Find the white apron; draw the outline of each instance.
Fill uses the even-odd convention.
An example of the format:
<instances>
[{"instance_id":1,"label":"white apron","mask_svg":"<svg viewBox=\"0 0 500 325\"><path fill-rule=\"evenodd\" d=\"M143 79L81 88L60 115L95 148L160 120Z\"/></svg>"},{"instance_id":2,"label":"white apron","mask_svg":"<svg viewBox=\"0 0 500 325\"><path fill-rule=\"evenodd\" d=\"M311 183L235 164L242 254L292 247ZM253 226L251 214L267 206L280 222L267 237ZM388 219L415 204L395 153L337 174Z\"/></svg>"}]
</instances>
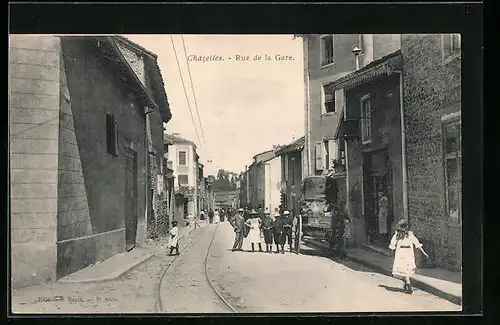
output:
<instances>
[{"instance_id":1,"label":"white apron","mask_svg":"<svg viewBox=\"0 0 500 325\"><path fill-rule=\"evenodd\" d=\"M250 243L260 243L261 241L261 232L259 226L259 218L251 218L247 224L250 224L250 228L248 236L248 239Z\"/></svg>"},{"instance_id":2,"label":"white apron","mask_svg":"<svg viewBox=\"0 0 500 325\"><path fill-rule=\"evenodd\" d=\"M174 227L170 230L170 234L169 245L171 247L175 247L178 245L179 235L179 231L178 227Z\"/></svg>"}]
</instances>

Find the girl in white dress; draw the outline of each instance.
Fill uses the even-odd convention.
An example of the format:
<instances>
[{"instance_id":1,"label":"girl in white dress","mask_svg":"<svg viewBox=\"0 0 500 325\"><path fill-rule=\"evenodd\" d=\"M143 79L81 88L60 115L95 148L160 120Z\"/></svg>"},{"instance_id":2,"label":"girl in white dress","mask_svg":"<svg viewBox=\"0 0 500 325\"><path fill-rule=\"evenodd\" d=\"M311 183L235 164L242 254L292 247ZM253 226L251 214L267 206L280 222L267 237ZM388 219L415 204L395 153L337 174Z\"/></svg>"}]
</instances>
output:
<instances>
[{"instance_id":1,"label":"girl in white dress","mask_svg":"<svg viewBox=\"0 0 500 325\"><path fill-rule=\"evenodd\" d=\"M412 231L409 231L407 220L403 219L398 222L398 228L392 238L389 247L393 252L395 249L395 256L393 265L392 274L396 277L403 279L404 283L404 292L410 294L413 292L410 280L410 278L415 272L416 267L413 247L419 249L428 259L428 254L423 250L422 245L415 236Z\"/></svg>"},{"instance_id":2,"label":"girl in white dress","mask_svg":"<svg viewBox=\"0 0 500 325\"><path fill-rule=\"evenodd\" d=\"M260 253L261 252L263 252L262 248L261 239L261 220L258 215L258 213L254 210L253 209L250 213L250 217L245 223L246 226L250 228L248 234L248 238L251 244L252 250L253 253L255 250L255 244L258 244Z\"/></svg>"},{"instance_id":3,"label":"girl in white dress","mask_svg":"<svg viewBox=\"0 0 500 325\"><path fill-rule=\"evenodd\" d=\"M177 221L172 221L172 230L171 228L169 232L170 234L169 244L170 248L170 255L172 256L174 249L176 250L176 254L174 255L179 255L179 242L178 244L179 238L179 230L177 226L178 225Z\"/></svg>"}]
</instances>

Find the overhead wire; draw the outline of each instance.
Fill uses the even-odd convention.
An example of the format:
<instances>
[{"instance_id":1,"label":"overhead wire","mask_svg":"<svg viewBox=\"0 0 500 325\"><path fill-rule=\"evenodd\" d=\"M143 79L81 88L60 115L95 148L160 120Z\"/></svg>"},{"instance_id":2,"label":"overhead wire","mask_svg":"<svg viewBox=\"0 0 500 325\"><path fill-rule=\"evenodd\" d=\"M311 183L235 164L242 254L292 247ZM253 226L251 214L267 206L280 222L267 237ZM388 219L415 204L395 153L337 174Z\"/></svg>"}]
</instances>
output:
<instances>
[{"instance_id":1,"label":"overhead wire","mask_svg":"<svg viewBox=\"0 0 500 325\"><path fill-rule=\"evenodd\" d=\"M203 125L200 115L197 100L196 98L194 86L191 73L190 66L187 54L187 52L183 35L181 35L181 39L182 41L185 59L186 59L187 67L188 74L193 95L194 102L197 115L200 126L202 137L205 147L205 148L208 152L208 149L206 143L206 139L204 134Z\"/></svg>"},{"instance_id":2,"label":"overhead wire","mask_svg":"<svg viewBox=\"0 0 500 325\"><path fill-rule=\"evenodd\" d=\"M186 88L183 76L182 77L182 72L178 58L178 57L174 42L172 35L170 35L170 38L175 58L178 68L180 77L188 107L193 125L193 126L195 130L196 136L199 143L202 144L198 131L191 107L190 104L189 99Z\"/></svg>"}]
</instances>

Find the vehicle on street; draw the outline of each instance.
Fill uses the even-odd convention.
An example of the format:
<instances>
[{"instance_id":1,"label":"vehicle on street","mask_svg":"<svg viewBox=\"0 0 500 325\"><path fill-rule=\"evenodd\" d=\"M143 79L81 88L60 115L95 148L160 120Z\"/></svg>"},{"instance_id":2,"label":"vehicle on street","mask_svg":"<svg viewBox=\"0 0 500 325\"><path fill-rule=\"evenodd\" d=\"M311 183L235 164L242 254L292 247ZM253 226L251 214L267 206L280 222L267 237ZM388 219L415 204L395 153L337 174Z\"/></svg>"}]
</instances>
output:
<instances>
[{"instance_id":1,"label":"vehicle on street","mask_svg":"<svg viewBox=\"0 0 500 325\"><path fill-rule=\"evenodd\" d=\"M336 231L339 215L336 199L336 181L335 179L320 175L321 176L309 176L304 179L302 185L301 209L302 211L302 230L304 238L309 238L334 244L335 238L335 229Z\"/></svg>"}]
</instances>

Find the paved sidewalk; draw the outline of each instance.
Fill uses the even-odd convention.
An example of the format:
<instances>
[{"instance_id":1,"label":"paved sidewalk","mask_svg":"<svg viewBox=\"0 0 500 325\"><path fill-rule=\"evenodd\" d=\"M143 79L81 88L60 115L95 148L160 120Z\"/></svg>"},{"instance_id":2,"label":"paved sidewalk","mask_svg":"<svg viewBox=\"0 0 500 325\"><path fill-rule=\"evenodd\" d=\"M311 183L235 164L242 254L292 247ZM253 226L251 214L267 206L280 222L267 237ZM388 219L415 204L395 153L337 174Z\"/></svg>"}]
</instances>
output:
<instances>
[{"instance_id":1,"label":"paved sidewalk","mask_svg":"<svg viewBox=\"0 0 500 325\"><path fill-rule=\"evenodd\" d=\"M140 247L135 247L133 250L115 255L99 263L94 264L60 279L58 283L79 283L94 282L114 280L118 278L136 266L150 259L153 255L147 249Z\"/></svg>"},{"instance_id":2,"label":"paved sidewalk","mask_svg":"<svg viewBox=\"0 0 500 325\"><path fill-rule=\"evenodd\" d=\"M462 305L462 291L461 274L459 273L437 268L428 269L426 268L417 268L416 273L412 278L412 282L413 286L422 290L440 297L458 305ZM393 258L380 253L371 252L362 248L350 248L347 253L347 257L351 260L371 268L383 274L391 276ZM306 240L305 243L311 246L324 250L328 250L328 246L320 242L312 240Z\"/></svg>"},{"instance_id":3,"label":"paved sidewalk","mask_svg":"<svg viewBox=\"0 0 500 325\"><path fill-rule=\"evenodd\" d=\"M136 248L129 253L121 254L120 258L112 258L94 266L88 268L78 276L79 280L86 279L95 279L99 281L92 282L88 281L78 282L56 282L15 289L11 290L11 307L13 313L54 313L58 314L105 313L149 313L156 312L155 305L155 287L165 266L173 260L176 256L168 256L168 238L160 238L156 240L148 240L144 246ZM179 240L180 250L187 245L190 240L196 237L199 231L181 227L180 232L183 237ZM118 274L126 268L130 269L117 278L107 281L99 280L99 275L103 275L105 269ZM141 256L138 251L150 253L151 257L140 263L131 263L133 257ZM129 264L125 268L123 264ZM131 268L131 264L137 264ZM114 266L111 262L117 263ZM137 249L136 253L132 254Z\"/></svg>"},{"instance_id":4,"label":"paved sidewalk","mask_svg":"<svg viewBox=\"0 0 500 325\"><path fill-rule=\"evenodd\" d=\"M81 283L107 281L117 279L135 267L145 262L154 256L155 253L164 252L167 250L168 240L164 238L157 240L147 240L144 246L136 246L133 250L115 255L99 263L94 264L60 279L58 282L63 283ZM180 237L184 239L189 236L194 229L193 227L180 227L179 230ZM199 227L205 226L205 223L200 222Z\"/></svg>"}]
</instances>

